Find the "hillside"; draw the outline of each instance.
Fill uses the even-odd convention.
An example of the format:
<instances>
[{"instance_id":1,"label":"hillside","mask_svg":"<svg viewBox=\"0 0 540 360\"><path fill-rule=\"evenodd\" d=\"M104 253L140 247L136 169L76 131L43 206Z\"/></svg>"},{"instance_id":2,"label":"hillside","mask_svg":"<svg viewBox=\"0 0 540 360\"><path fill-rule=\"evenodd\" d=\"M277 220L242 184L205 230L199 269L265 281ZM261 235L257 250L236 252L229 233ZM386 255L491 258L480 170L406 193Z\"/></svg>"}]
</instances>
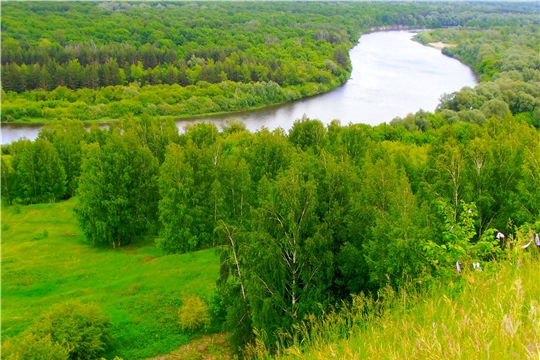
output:
<instances>
[{"instance_id":1,"label":"hillside","mask_svg":"<svg viewBox=\"0 0 540 360\"><path fill-rule=\"evenodd\" d=\"M425 291L395 291L389 287L379 291L379 299L373 300L363 296L353 297L352 306L329 314L322 320L311 319L298 328L305 337L303 342L282 352L280 359L494 359L540 359L540 288L538 284L538 252L535 248L533 257L516 257L511 261L505 261L484 272L471 271L464 272L462 276L448 282L438 282ZM263 353L265 349L257 348L254 353ZM307 331L307 327L313 327L313 331Z\"/></svg>"},{"instance_id":2,"label":"hillside","mask_svg":"<svg viewBox=\"0 0 540 360\"><path fill-rule=\"evenodd\" d=\"M107 358L118 356L128 359L139 359L166 353L186 343L196 335L183 332L178 323L178 312L183 294L194 294L206 299L210 298L218 270L218 262L213 249L179 255L162 256L150 239L145 243L112 250L87 245L75 219L73 208L77 201L76 197L67 201L51 204L4 207L2 213L2 341L19 334L26 329L37 316L54 304L68 300L80 300L85 303L96 303L110 318L115 339Z\"/></svg>"}]
</instances>

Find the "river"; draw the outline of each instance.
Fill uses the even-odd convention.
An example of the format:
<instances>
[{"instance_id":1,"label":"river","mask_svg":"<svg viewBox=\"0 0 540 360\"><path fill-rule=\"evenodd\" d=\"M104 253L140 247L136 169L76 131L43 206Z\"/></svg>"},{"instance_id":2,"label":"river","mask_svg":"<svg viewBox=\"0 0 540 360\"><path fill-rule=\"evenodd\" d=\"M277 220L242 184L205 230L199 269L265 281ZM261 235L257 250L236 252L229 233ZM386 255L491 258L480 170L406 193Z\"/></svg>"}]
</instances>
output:
<instances>
[{"instance_id":1,"label":"river","mask_svg":"<svg viewBox=\"0 0 540 360\"><path fill-rule=\"evenodd\" d=\"M206 121L218 124L228 119L237 119L243 121L249 130L255 131L264 126L272 130L279 127L289 130L295 120L305 115L313 119L318 119L327 124L337 118L342 124L355 123L363 123L373 125L391 121L395 117L402 117L419 110L434 111L442 94L456 91L465 86L474 87L477 83L476 77L470 68L456 60L444 55L437 49L425 46L411 40L414 33L407 31L385 31L362 35L358 44L349 52L353 68L351 79L341 86L328 93L294 102L253 111L209 117L178 121L177 124L181 130L187 123ZM2 144L9 143L22 137L35 140L42 125L14 124L2 124Z\"/></svg>"}]
</instances>

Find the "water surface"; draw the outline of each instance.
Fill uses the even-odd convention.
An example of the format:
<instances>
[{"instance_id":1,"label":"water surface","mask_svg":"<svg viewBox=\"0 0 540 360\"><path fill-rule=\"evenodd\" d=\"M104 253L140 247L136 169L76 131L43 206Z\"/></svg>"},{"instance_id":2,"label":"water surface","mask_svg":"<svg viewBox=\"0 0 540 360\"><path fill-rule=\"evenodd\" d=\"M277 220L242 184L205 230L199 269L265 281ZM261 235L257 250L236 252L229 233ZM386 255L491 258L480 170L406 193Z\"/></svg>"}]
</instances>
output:
<instances>
[{"instance_id":1,"label":"water surface","mask_svg":"<svg viewBox=\"0 0 540 360\"><path fill-rule=\"evenodd\" d=\"M263 126L272 129L280 127L288 131L295 120L305 115L310 118L318 119L327 124L337 118L342 124L355 123L363 123L373 125L391 121L395 117L402 117L419 110L434 111L442 94L457 91L466 86L474 87L477 83L474 73L465 65L433 48L424 46L411 40L414 33L407 31L386 31L362 35L359 44L351 50L350 56L353 67L351 78L346 84L326 94L260 110L180 121L176 122L181 130L188 123L204 121L218 124L228 119L242 120L250 131L257 131ZM35 139L41 126L35 125L2 125L2 144L10 142L24 136L30 139Z\"/></svg>"}]
</instances>

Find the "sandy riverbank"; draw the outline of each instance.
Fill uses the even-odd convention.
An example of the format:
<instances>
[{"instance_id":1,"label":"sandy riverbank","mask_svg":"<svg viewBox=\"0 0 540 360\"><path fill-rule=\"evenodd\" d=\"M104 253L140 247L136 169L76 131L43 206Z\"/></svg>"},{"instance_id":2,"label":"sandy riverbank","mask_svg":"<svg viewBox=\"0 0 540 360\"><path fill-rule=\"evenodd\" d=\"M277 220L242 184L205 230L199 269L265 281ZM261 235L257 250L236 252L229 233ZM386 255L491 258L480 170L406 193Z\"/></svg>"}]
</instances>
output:
<instances>
[{"instance_id":1,"label":"sandy riverbank","mask_svg":"<svg viewBox=\"0 0 540 360\"><path fill-rule=\"evenodd\" d=\"M429 43L428 45L435 48L439 50L441 50L445 47L455 47L458 45L456 44L449 44L441 42L437 42L433 43Z\"/></svg>"}]
</instances>

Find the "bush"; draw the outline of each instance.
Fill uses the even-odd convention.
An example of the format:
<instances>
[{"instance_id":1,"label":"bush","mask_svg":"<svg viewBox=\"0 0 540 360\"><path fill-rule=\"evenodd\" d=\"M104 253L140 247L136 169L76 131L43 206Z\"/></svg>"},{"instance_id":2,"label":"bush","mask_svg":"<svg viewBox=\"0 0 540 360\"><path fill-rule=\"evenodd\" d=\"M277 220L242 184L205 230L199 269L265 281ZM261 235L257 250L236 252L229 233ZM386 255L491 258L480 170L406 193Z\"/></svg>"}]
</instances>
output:
<instances>
[{"instance_id":1,"label":"bush","mask_svg":"<svg viewBox=\"0 0 540 360\"><path fill-rule=\"evenodd\" d=\"M183 299L183 304L179 311L179 322L183 330L196 331L201 328L207 329L210 325L210 313L208 305L202 300L198 296L192 295L186 295Z\"/></svg>"},{"instance_id":2,"label":"bush","mask_svg":"<svg viewBox=\"0 0 540 360\"><path fill-rule=\"evenodd\" d=\"M63 347L57 342L53 341L51 335L49 334L43 337L30 333L25 333L17 338L6 340L2 346L2 354L4 359L9 360L67 360L69 357L69 353L67 349Z\"/></svg>"},{"instance_id":3,"label":"bush","mask_svg":"<svg viewBox=\"0 0 540 360\"><path fill-rule=\"evenodd\" d=\"M103 353L111 339L110 328L110 320L101 311L99 307L93 304L86 304L76 301L57 304L40 316L31 327L18 337L10 347L8 359L68 359L96 359Z\"/></svg>"},{"instance_id":4,"label":"bush","mask_svg":"<svg viewBox=\"0 0 540 360\"><path fill-rule=\"evenodd\" d=\"M227 314L225 301L221 293L216 289L212 293L209 300L209 308L211 316L212 330L218 332L223 331L223 324L225 324Z\"/></svg>"}]
</instances>

